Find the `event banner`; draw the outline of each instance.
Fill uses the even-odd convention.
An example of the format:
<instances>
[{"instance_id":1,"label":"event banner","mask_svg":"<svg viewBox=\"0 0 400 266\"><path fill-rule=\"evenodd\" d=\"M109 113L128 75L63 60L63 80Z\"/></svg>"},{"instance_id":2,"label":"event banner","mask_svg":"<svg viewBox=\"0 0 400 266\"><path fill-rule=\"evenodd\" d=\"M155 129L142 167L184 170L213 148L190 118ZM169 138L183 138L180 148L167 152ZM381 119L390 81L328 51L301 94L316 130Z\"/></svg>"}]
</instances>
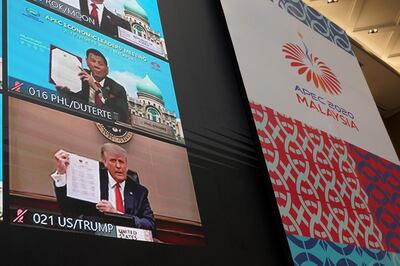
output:
<instances>
[{"instance_id":1,"label":"event banner","mask_svg":"<svg viewBox=\"0 0 400 266\"><path fill-rule=\"evenodd\" d=\"M54 12L27 1L9 1L7 6L8 16L8 88L11 93L19 95L47 105L55 106L64 110L70 112L106 122L113 122L123 127L171 141L183 144L184 140L176 98L169 63L101 33Z\"/></svg>"},{"instance_id":2,"label":"event banner","mask_svg":"<svg viewBox=\"0 0 400 266\"><path fill-rule=\"evenodd\" d=\"M282 0L278 1L258 0L247 2L239 0L221 0L254 121L284 227L295 264L312 263L319 265L360 265L376 263L391 265L399 262L400 245L399 202L400 170L399 161L345 32L302 2L294 0ZM243 20L243 14L252 18Z\"/></svg>"},{"instance_id":3,"label":"event banner","mask_svg":"<svg viewBox=\"0 0 400 266\"><path fill-rule=\"evenodd\" d=\"M84 0L28 0L31 2L46 8L78 22L97 31L116 39L126 42L127 44L136 46L161 57L167 60L167 53L158 9L157 0L102 0L98 1Z\"/></svg>"}]
</instances>

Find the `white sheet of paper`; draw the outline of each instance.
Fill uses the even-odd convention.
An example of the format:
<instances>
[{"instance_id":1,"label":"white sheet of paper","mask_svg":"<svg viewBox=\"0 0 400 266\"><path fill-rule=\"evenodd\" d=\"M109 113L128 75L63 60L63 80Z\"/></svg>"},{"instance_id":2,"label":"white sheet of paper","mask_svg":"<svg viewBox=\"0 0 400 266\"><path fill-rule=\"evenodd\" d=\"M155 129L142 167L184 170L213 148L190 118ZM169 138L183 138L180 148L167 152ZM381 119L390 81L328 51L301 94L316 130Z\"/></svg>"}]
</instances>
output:
<instances>
[{"instance_id":1,"label":"white sheet of paper","mask_svg":"<svg viewBox=\"0 0 400 266\"><path fill-rule=\"evenodd\" d=\"M70 91L75 93L81 91L82 87L82 83L80 78L78 75L82 70L82 64L78 57L74 55L68 53L60 49L56 48L51 51L51 56L52 60L51 65L51 78L57 86L69 87Z\"/></svg>"},{"instance_id":2,"label":"white sheet of paper","mask_svg":"<svg viewBox=\"0 0 400 266\"><path fill-rule=\"evenodd\" d=\"M97 203L100 201L100 183L99 166L99 162L91 159L73 154L69 154L69 165L66 172L67 178L67 196L73 198L90 202Z\"/></svg>"}]
</instances>

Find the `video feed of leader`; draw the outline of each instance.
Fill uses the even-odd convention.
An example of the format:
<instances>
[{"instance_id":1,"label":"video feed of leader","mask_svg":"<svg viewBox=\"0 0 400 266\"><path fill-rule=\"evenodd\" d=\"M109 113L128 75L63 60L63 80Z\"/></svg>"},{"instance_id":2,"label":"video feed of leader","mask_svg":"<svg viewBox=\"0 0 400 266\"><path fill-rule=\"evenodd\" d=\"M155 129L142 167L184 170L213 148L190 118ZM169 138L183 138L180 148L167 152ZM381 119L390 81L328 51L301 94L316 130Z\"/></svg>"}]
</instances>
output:
<instances>
[{"instance_id":1,"label":"video feed of leader","mask_svg":"<svg viewBox=\"0 0 400 266\"><path fill-rule=\"evenodd\" d=\"M125 143L121 144L117 137L112 137L96 122L12 97L8 97L9 113L10 205L10 221L13 225L34 227L112 237L181 245L204 246L205 240L195 194L186 148L182 146L131 133L129 137L122 137Z\"/></svg>"},{"instance_id":2,"label":"video feed of leader","mask_svg":"<svg viewBox=\"0 0 400 266\"><path fill-rule=\"evenodd\" d=\"M165 61L149 55L38 6L26 1L8 1L8 89L10 93L26 97L33 101L47 105L52 105L71 113L106 122L112 122L129 129L177 142L184 143L177 103L169 64Z\"/></svg>"},{"instance_id":3,"label":"video feed of leader","mask_svg":"<svg viewBox=\"0 0 400 266\"><path fill-rule=\"evenodd\" d=\"M85 26L131 45L137 46L162 58L167 60L167 53L158 7L157 0L29 0L33 3L62 15Z\"/></svg>"}]
</instances>

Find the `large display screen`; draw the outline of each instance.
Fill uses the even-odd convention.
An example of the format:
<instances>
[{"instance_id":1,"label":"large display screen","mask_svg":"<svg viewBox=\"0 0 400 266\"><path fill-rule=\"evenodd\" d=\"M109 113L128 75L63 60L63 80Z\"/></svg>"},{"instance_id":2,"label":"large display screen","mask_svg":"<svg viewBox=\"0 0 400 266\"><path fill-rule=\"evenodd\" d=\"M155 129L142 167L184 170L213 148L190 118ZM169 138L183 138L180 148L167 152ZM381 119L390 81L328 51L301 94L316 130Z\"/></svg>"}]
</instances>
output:
<instances>
[{"instance_id":1,"label":"large display screen","mask_svg":"<svg viewBox=\"0 0 400 266\"><path fill-rule=\"evenodd\" d=\"M258 0L247 2L236 0L222 0L222 4L230 32L264 158L292 255L295 264L338 265L363 265L371 264L390 265L400 251L399 235L400 227L397 222L398 198L397 188L400 181L400 170L399 161L345 32L302 2L293 0L275 1ZM251 14L252 20L243 20L243 14Z\"/></svg>"},{"instance_id":2,"label":"large display screen","mask_svg":"<svg viewBox=\"0 0 400 266\"><path fill-rule=\"evenodd\" d=\"M201 246L205 244L202 225L196 199L172 77L166 53L156 1L7 1L8 21L7 31L8 41L8 121L10 173L9 185L10 221L13 225L26 226L136 240L173 244Z\"/></svg>"},{"instance_id":3,"label":"large display screen","mask_svg":"<svg viewBox=\"0 0 400 266\"><path fill-rule=\"evenodd\" d=\"M65 109L65 110L106 122L113 122L128 128L173 141L183 143L183 136L170 68L168 62L104 35L99 32L26 1L11 1L8 5L9 18L8 35L8 86L11 93L18 94L33 100ZM101 87L103 94L97 95Z\"/></svg>"},{"instance_id":4,"label":"large display screen","mask_svg":"<svg viewBox=\"0 0 400 266\"><path fill-rule=\"evenodd\" d=\"M93 9L93 1L85 0L31 0L29 1L43 7L47 8L64 16L111 37L132 45L135 45L146 51L167 59L167 53L157 4L157 0L108 0L94 1L100 5Z\"/></svg>"}]
</instances>

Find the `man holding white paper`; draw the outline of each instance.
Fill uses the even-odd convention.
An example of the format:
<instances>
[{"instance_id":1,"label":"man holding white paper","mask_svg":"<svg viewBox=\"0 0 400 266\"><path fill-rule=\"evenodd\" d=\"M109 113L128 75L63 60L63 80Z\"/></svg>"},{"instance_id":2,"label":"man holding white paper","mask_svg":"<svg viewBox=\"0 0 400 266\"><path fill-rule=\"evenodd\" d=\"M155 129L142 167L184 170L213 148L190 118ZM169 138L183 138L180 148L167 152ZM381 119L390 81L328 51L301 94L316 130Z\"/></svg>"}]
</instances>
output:
<instances>
[{"instance_id":1,"label":"man holding white paper","mask_svg":"<svg viewBox=\"0 0 400 266\"><path fill-rule=\"evenodd\" d=\"M51 62L52 68L51 77L56 86L56 88L62 95L74 100L106 108L118 114L118 120L122 122L129 123L130 117L127 96L125 88L120 84L108 76L109 70L108 62L105 56L98 50L91 48L86 51L86 62L88 69L75 70L80 67L76 64L75 65L67 64L74 69L74 78L67 79L67 77L63 78L55 79L56 73L64 73L66 67L60 67L66 64L65 59L61 57L52 57L52 61L58 58L62 58L57 61ZM74 82L72 87L68 87L66 81ZM63 82L55 82L61 80ZM77 87L79 89L73 89Z\"/></svg>"},{"instance_id":2,"label":"man holding white paper","mask_svg":"<svg viewBox=\"0 0 400 266\"><path fill-rule=\"evenodd\" d=\"M104 166L102 168L98 162L98 172L94 171L93 162L89 161L85 158L60 150L55 153L56 166L56 170L51 176L54 181L55 192L60 209L63 215L74 216L86 215L89 216L101 216L102 213L115 213L128 215L132 217L133 227L151 230L155 230L154 217L148 198L148 190L143 186L128 178L127 151L120 146L110 143L106 143L101 148L101 156ZM98 194L100 197L98 203L94 202ZM87 178L90 180L82 180L82 178ZM81 189L79 185L85 186ZM92 174L89 178L87 174Z\"/></svg>"}]
</instances>

